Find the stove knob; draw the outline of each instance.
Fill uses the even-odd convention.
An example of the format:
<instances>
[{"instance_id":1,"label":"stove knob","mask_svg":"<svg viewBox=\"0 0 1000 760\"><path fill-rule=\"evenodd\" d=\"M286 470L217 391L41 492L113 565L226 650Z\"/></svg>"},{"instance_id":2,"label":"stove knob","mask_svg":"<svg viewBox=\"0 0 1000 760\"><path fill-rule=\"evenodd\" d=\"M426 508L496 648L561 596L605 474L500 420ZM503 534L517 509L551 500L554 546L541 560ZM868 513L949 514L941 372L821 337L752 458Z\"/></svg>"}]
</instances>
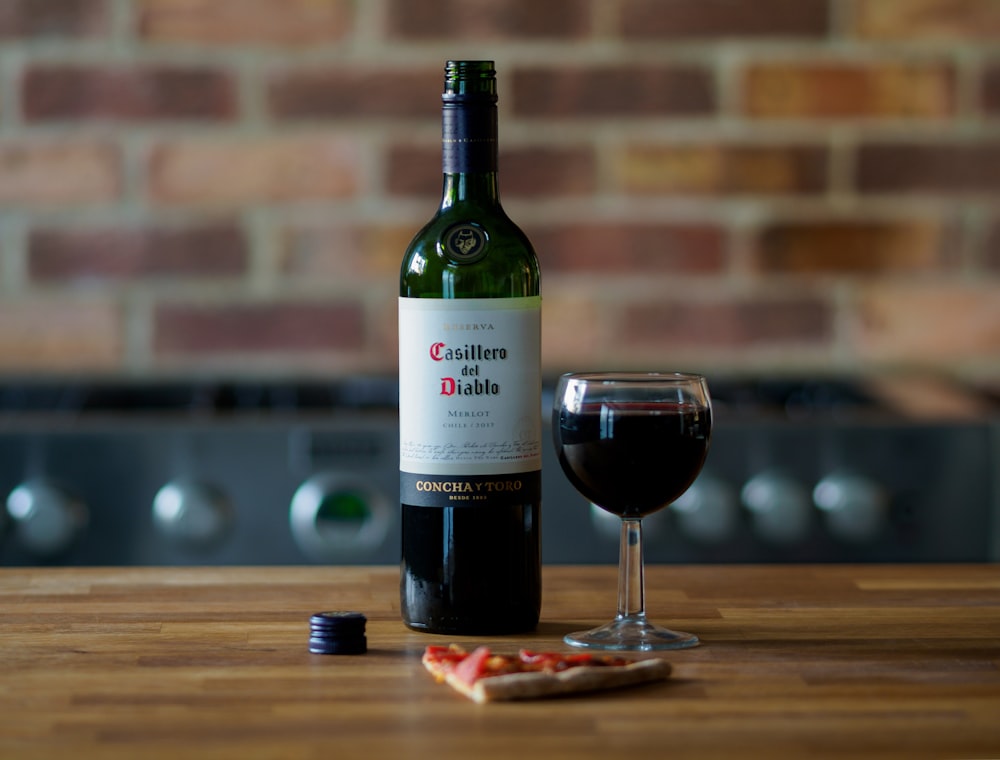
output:
<instances>
[{"instance_id":1,"label":"stove knob","mask_svg":"<svg viewBox=\"0 0 1000 760\"><path fill-rule=\"evenodd\" d=\"M14 489L7 498L7 511L13 522L20 543L30 552L40 557L51 557L68 549L86 526L88 519L88 512L85 505L54 484L44 479L25 481Z\"/></svg>"},{"instance_id":2,"label":"stove knob","mask_svg":"<svg viewBox=\"0 0 1000 760\"><path fill-rule=\"evenodd\" d=\"M381 546L388 534L394 513L384 496L362 481L337 472L325 472L313 476L301 484L294 494L289 508L289 521L294 540L307 557L320 562L339 562L367 554Z\"/></svg>"},{"instance_id":3,"label":"stove knob","mask_svg":"<svg viewBox=\"0 0 1000 760\"><path fill-rule=\"evenodd\" d=\"M868 478L851 473L841 472L828 475L818 482L813 491L813 502L824 514L826 527L834 536L851 543L862 543L876 538L883 528L888 508L888 501L885 491Z\"/></svg>"},{"instance_id":4,"label":"stove knob","mask_svg":"<svg viewBox=\"0 0 1000 760\"><path fill-rule=\"evenodd\" d=\"M811 518L811 507L808 493L798 482L785 474L772 470L757 474L745 483L741 493L742 502L752 516L755 532L764 540L772 544L787 545L805 539L809 533Z\"/></svg>"},{"instance_id":5,"label":"stove knob","mask_svg":"<svg viewBox=\"0 0 1000 760\"><path fill-rule=\"evenodd\" d=\"M189 546L205 546L221 540L229 533L234 521L234 511L228 498L219 488L206 482L184 479L177 479L167 483L155 495L152 507L153 520L159 532L170 540Z\"/></svg>"},{"instance_id":6,"label":"stove knob","mask_svg":"<svg viewBox=\"0 0 1000 760\"><path fill-rule=\"evenodd\" d=\"M670 506L678 520L678 527L683 533L701 543L710 544L720 543L734 536L737 530L739 517L736 499L732 489L723 481L715 477L702 475L692 485L688 490Z\"/></svg>"}]
</instances>

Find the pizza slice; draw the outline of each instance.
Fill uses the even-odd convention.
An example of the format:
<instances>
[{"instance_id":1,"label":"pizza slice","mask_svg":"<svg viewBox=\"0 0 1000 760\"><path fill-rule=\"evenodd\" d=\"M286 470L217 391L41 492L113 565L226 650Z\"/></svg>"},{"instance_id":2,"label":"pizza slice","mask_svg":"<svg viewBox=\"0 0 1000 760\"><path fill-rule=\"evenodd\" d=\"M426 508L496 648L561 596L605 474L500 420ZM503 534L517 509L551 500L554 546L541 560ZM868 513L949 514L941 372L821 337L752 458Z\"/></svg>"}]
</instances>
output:
<instances>
[{"instance_id":1,"label":"pizza slice","mask_svg":"<svg viewBox=\"0 0 1000 760\"><path fill-rule=\"evenodd\" d=\"M506 700L533 699L616 688L668 678L671 671L671 665L662 659L631 660L620 656L585 653L539 653L522 649L517 655L495 654L488 647L480 646L470 653L455 644L448 646L427 646L421 661L438 682L443 682L478 703Z\"/></svg>"}]
</instances>

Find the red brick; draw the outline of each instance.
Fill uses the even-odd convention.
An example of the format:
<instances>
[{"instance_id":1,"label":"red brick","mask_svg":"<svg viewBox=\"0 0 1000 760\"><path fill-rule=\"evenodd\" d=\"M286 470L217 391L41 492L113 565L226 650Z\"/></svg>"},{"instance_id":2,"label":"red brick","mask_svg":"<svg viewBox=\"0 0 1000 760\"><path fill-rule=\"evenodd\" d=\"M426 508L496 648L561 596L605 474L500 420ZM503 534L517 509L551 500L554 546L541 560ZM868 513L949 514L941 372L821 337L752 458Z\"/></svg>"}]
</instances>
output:
<instances>
[{"instance_id":1,"label":"red brick","mask_svg":"<svg viewBox=\"0 0 1000 760\"><path fill-rule=\"evenodd\" d=\"M92 141L68 141L0 141L0 204L35 206L96 203L116 199L120 190L120 157L117 150L107 143Z\"/></svg>"},{"instance_id":2,"label":"red brick","mask_svg":"<svg viewBox=\"0 0 1000 760\"><path fill-rule=\"evenodd\" d=\"M247 244L241 231L233 225L219 224L197 227L128 229L124 228L84 229L43 228L32 232L29 239L28 265L31 278L43 281L135 280L146 278L175 277L215 278L236 276L245 273L247 266Z\"/></svg>"},{"instance_id":3,"label":"red brick","mask_svg":"<svg viewBox=\"0 0 1000 760\"><path fill-rule=\"evenodd\" d=\"M1000 4L994 0L859 0L855 12L857 35L868 39L893 40L936 39L940 40L995 39L1000 38Z\"/></svg>"},{"instance_id":4,"label":"red brick","mask_svg":"<svg viewBox=\"0 0 1000 760\"><path fill-rule=\"evenodd\" d=\"M749 2L742 0L624 0L621 12L623 36L627 39L670 39L731 37L736 38L822 38L827 35L829 26L829 10L827 0L756 0Z\"/></svg>"},{"instance_id":5,"label":"red brick","mask_svg":"<svg viewBox=\"0 0 1000 760\"><path fill-rule=\"evenodd\" d=\"M388 148L385 161L386 165L385 188L390 195L403 196L415 196L429 198L439 198L442 190L442 168L441 151L439 147L434 148L409 145L395 145Z\"/></svg>"},{"instance_id":6,"label":"red brick","mask_svg":"<svg viewBox=\"0 0 1000 760\"><path fill-rule=\"evenodd\" d=\"M344 198L353 196L359 184L358 147L354 141L346 138L309 135L291 135L275 137L249 138L179 138L159 144L152 152L149 163L150 193L155 202L168 204L238 205L267 202Z\"/></svg>"},{"instance_id":7,"label":"red brick","mask_svg":"<svg viewBox=\"0 0 1000 760\"><path fill-rule=\"evenodd\" d=\"M604 358L603 354L607 347L603 337L610 321L604 316L595 294L576 285L562 286L555 280L544 286L544 297L542 303L542 369L544 374L552 376L565 371L567 367L598 367Z\"/></svg>"},{"instance_id":8,"label":"red brick","mask_svg":"<svg viewBox=\"0 0 1000 760\"><path fill-rule=\"evenodd\" d=\"M221 354L286 354L330 350L359 349L364 343L364 320L362 308L357 302L311 302L247 303L198 305L190 304L166 304L158 306L154 313L154 352L159 355L209 355L216 357Z\"/></svg>"},{"instance_id":9,"label":"red brick","mask_svg":"<svg viewBox=\"0 0 1000 760\"><path fill-rule=\"evenodd\" d=\"M332 69L289 70L272 77L268 85L268 107L275 118L284 119L391 117L440 119L440 95L442 79L441 69L413 70L354 70L341 67Z\"/></svg>"},{"instance_id":10,"label":"red brick","mask_svg":"<svg viewBox=\"0 0 1000 760\"><path fill-rule=\"evenodd\" d=\"M597 189L597 160L590 146L532 147L525 146L502 151L499 160L500 186L503 197L553 197L590 195Z\"/></svg>"},{"instance_id":11,"label":"red brick","mask_svg":"<svg viewBox=\"0 0 1000 760\"><path fill-rule=\"evenodd\" d=\"M744 83L745 110L752 116L778 118L803 118L874 117L878 118L947 117L954 113L955 77L951 65L938 62L911 63L842 61L838 62L799 63L793 62L753 64L747 70Z\"/></svg>"},{"instance_id":12,"label":"red brick","mask_svg":"<svg viewBox=\"0 0 1000 760\"><path fill-rule=\"evenodd\" d=\"M983 74L981 103L983 111L995 117L1000 115L1000 62L996 62L987 67Z\"/></svg>"},{"instance_id":13,"label":"red brick","mask_svg":"<svg viewBox=\"0 0 1000 760\"><path fill-rule=\"evenodd\" d=\"M525 117L603 117L672 115L701 115L713 113L716 106L713 78L708 70L700 66L679 64L639 65L632 66L587 64L570 66L523 67L514 69L510 97L514 114Z\"/></svg>"},{"instance_id":14,"label":"red brick","mask_svg":"<svg viewBox=\"0 0 1000 760\"><path fill-rule=\"evenodd\" d=\"M257 44L287 46L324 45L345 40L353 29L354 5L353 0L135 0L140 36L153 41L224 45Z\"/></svg>"},{"instance_id":15,"label":"red brick","mask_svg":"<svg viewBox=\"0 0 1000 760\"><path fill-rule=\"evenodd\" d=\"M0 370L22 373L36 371L56 371L73 373L115 370L120 366L123 340L122 317L116 305L110 302L69 298L59 299L37 298L23 301L7 297L0 301Z\"/></svg>"},{"instance_id":16,"label":"red brick","mask_svg":"<svg viewBox=\"0 0 1000 760\"><path fill-rule=\"evenodd\" d=\"M5 0L0 6L0 39L53 37L74 38L80 37L85 38L101 36L107 33L109 26L109 11L106 0Z\"/></svg>"},{"instance_id":17,"label":"red brick","mask_svg":"<svg viewBox=\"0 0 1000 760\"><path fill-rule=\"evenodd\" d=\"M621 184L626 192L638 194L745 195L780 195L823 192L826 184L826 151L820 147L788 145L775 146L740 144L692 144L679 143L663 145L650 144L629 146L620 157L618 171Z\"/></svg>"},{"instance_id":18,"label":"red brick","mask_svg":"<svg viewBox=\"0 0 1000 760\"><path fill-rule=\"evenodd\" d=\"M1000 298L995 284L987 282L977 284L930 282L902 285L891 283L873 285L862 292L858 298L856 333L858 354L864 359L939 364L948 361L986 359L1000 357Z\"/></svg>"},{"instance_id":19,"label":"red brick","mask_svg":"<svg viewBox=\"0 0 1000 760\"><path fill-rule=\"evenodd\" d=\"M451 41L458 39L577 39L587 37L591 30L589 0L494 0L488 3L470 3L465 0L389 0L384 13L389 37L401 39L439 39Z\"/></svg>"},{"instance_id":20,"label":"red brick","mask_svg":"<svg viewBox=\"0 0 1000 760\"><path fill-rule=\"evenodd\" d=\"M725 249L726 235L723 229L708 225L687 225L660 223L608 223L582 222L577 224L555 227L551 226L526 230L539 255L543 270L550 273L587 273L628 276L638 273L719 274L726 265Z\"/></svg>"},{"instance_id":21,"label":"red brick","mask_svg":"<svg viewBox=\"0 0 1000 760\"><path fill-rule=\"evenodd\" d=\"M22 109L28 121L94 118L130 120L159 119L230 119L237 111L235 84L227 74L217 70L201 67L164 67L39 65L27 69L22 84Z\"/></svg>"},{"instance_id":22,"label":"red brick","mask_svg":"<svg viewBox=\"0 0 1000 760\"><path fill-rule=\"evenodd\" d=\"M1000 141L989 141L898 144L887 143L863 145L859 151L857 176L858 188L865 193L991 194L1000 191Z\"/></svg>"},{"instance_id":23,"label":"red brick","mask_svg":"<svg viewBox=\"0 0 1000 760\"><path fill-rule=\"evenodd\" d=\"M419 229L419 224L408 225L347 223L342 225L304 226L287 229L282 234L280 269L286 276L311 280L338 281L345 278L351 281L387 283L394 282L398 275L403 253L411 240ZM396 293L393 286L392 295Z\"/></svg>"},{"instance_id":24,"label":"red brick","mask_svg":"<svg viewBox=\"0 0 1000 760\"><path fill-rule=\"evenodd\" d=\"M501 193L503 197L578 196L592 193L597 187L596 157L590 147L559 147L520 146L501 150L498 161ZM398 145L390 148L387 159L386 189L390 194L429 197L439 197L442 189L441 148L406 145Z\"/></svg>"},{"instance_id":25,"label":"red brick","mask_svg":"<svg viewBox=\"0 0 1000 760\"><path fill-rule=\"evenodd\" d=\"M735 300L705 302L677 300L626 304L623 308L622 341L633 346L655 346L705 349L722 348L738 348L762 345L800 345L831 339L834 315L826 301L807 297L790 298L762 300Z\"/></svg>"},{"instance_id":26,"label":"red brick","mask_svg":"<svg viewBox=\"0 0 1000 760\"><path fill-rule=\"evenodd\" d=\"M985 239L982 255L982 260L984 265L987 269L995 274L1000 274L1000 219L995 219Z\"/></svg>"},{"instance_id":27,"label":"red brick","mask_svg":"<svg viewBox=\"0 0 1000 760\"><path fill-rule=\"evenodd\" d=\"M760 232L754 252L757 269L766 273L811 275L815 274L858 275L933 271L942 267L952 247L947 244L954 239L954 230L936 221L871 222L850 220L844 221L781 223L769 225Z\"/></svg>"}]
</instances>

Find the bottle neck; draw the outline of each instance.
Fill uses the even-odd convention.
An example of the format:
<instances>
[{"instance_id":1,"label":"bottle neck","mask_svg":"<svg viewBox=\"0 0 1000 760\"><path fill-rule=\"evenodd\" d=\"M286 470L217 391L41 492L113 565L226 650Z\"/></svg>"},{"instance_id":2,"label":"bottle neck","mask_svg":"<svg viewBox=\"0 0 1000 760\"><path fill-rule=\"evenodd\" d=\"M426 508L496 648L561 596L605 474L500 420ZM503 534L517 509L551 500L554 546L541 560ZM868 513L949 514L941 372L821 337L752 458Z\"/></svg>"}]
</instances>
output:
<instances>
[{"instance_id":1,"label":"bottle neck","mask_svg":"<svg viewBox=\"0 0 1000 760\"><path fill-rule=\"evenodd\" d=\"M442 163L444 182L441 206L445 208L457 202L470 202L482 205L499 205L497 162L497 111L494 99L484 98L468 98L444 103L442 113Z\"/></svg>"},{"instance_id":2,"label":"bottle neck","mask_svg":"<svg viewBox=\"0 0 1000 760\"><path fill-rule=\"evenodd\" d=\"M470 203L481 206L499 206L499 189L498 176L496 170L491 172L467 173L457 172L444 174L441 208L446 209L458 203Z\"/></svg>"}]
</instances>

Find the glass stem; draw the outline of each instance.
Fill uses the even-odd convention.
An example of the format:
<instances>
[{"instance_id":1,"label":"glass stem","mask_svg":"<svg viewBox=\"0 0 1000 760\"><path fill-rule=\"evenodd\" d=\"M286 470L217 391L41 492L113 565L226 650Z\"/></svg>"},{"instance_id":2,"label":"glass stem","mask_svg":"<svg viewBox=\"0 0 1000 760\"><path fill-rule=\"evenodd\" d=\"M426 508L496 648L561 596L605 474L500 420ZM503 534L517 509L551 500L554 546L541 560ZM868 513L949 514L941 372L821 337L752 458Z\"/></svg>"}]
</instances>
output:
<instances>
[{"instance_id":1,"label":"glass stem","mask_svg":"<svg viewBox=\"0 0 1000 760\"><path fill-rule=\"evenodd\" d=\"M644 618L644 587L642 541L642 527L640 518L622 519L620 542L618 598L618 618Z\"/></svg>"}]
</instances>

